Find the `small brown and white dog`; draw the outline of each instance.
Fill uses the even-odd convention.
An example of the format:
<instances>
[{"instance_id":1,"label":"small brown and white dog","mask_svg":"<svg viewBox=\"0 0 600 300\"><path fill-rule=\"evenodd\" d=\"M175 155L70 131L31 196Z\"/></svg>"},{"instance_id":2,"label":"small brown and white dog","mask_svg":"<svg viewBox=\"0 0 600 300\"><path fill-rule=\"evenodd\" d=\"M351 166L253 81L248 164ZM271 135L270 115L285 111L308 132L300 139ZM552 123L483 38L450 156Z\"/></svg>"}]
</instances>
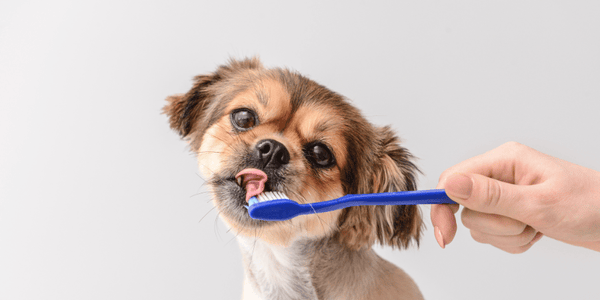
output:
<instances>
[{"instance_id":1,"label":"small brown and white dog","mask_svg":"<svg viewBox=\"0 0 600 300\"><path fill-rule=\"evenodd\" d=\"M375 127L340 95L299 74L286 69L266 69L257 58L240 60L233 60L210 74L195 77L195 82L190 92L169 97L163 111L168 115L171 127L190 143L191 150L196 153L201 173L207 180L214 204L223 220L237 236L243 256L245 271L243 299L423 299L419 289L405 272L378 256L370 247L376 243L402 248L419 241L422 220L417 206L361 206L315 215L300 216L287 221L268 222L250 219L246 207L251 185L253 194L268 191L282 192L299 204L330 200L348 194L378 193L416 189L416 167L411 161L412 157L388 127ZM257 174L265 174L261 187L256 186Z\"/></svg>"}]
</instances>

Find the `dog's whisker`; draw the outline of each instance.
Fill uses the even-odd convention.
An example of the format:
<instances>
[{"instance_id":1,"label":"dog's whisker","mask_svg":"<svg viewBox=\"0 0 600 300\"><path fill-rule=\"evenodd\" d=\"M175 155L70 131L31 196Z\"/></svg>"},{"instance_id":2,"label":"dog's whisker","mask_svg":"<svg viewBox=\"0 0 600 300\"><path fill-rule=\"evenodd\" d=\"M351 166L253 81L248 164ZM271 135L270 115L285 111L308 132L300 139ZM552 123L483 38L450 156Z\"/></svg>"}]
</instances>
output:
<instances>
[{"instance_id":1,"label":"dog's whisker","mask_svg":"<svg viewBox=\"0 0 600 300\"><path fill-rule=\"evenodd\" d=\"M219 212L216 217L215 219L214 226L214 231L216 235L218 240L220 241L218 242L222 242L222 239L219 233L218 228L218 222L220 214L220 212Z\"/></svg>"},{"instance_id":2,"label":"dog's whisker","mask_svg":"<svg viewBox=\"0 0 600 300\"><path fill-rule=\"evenodd\" d=\"M235 236L233 237L226 242L223 247L225 247L232 241L237 238L237 235L233 235Z\"/></svg>"},{"instance_id":3,"label":"dog's whisker","mask_svg":"<svg viewBox=\"0 0 600 300\"><path fill-rule=\"evenodd\" d=\"M257 228L255 228L254 233L255 231L254 241L252 251L250 257L249 265L252 265L253 257L254 257L254 253L256 246L256 244L258 240L257 232ZM260 229L262 232L262 227Z\"/></svg>"},{"instance_id":4,"label":"dog's whisker","mask_svg":"<svg viewBox=\"0 0 600 300\"><path fill-rule=\"evenodd\" d=\"M224 246L227 246L230 242L234 240L240 235L241 231L237 231L236 233L235 231L234 237L229 240ZM229 233L233 227L229 227L231 228L228 230L227 229L227 233Z\"/></svg>"},{"instance_id":5,"label":"dog's whisker","mask_svg":"<svg viewBox=\"0 0 600 300\"><path fill-rule=\"evenodd\" d=\"M203 164L199 161L198 162L198 163L208 170L215 175L216 173L205 165ZM208 180L202 179L206 182Z\"/></svg>"},{"instance_id":6,"label":"dog's whisker","mask_svg":"<svg viewBox=\"0 0 600 300\"><path fill-rule=\"evenodd\" d=\"M221 154L224 152L220 151L201 151L197 152L197 154Z\"/></svg>"},{"instance_id":7,"label":"dog's whisker","mask_svg":"<svg viewBox=\"0 0 600 300\"><path fill-rule=\"evenodd\" d=\"M191 195L190 198L204 194L210 194L210 192L208 191L205 191L197 193Z\"/></svg>"},{"instance_id":8,"label":"dog's whisker","mask_svg":"<svg viewBox=\"0 0 600 300\"><path fill-rule=\"evenodd\" d=\"M198 222L199 223L212 211L217 208L215 207L217 206L213 206Z\"/></svg>"},{"instance_id":9,"label":"dog's whisker","mask_svg":"<svg viewBox=\"0 0 600 300\"><path fill-rule=\"evenodd\" d=\"M200 174L196 173L195 173L197 176L198 177L202 180L203 180L204 184L205 182L206 184L207 180L203 178Z\"/></svg>"},{"instance_id":10,"label":"dog's whisker","mask_svg":"<svg viewBox=\"0 0 600 300\"><path fill-rule=\"evenodd\" d=\"M224 144L230 148L235 151L235 150L231 145L231 143L224 140L208 132L206 132L206 134L211 136L216 139L220 141Z\"/></svg>"},{"instance_id":11,"label":"dog's whisker","mask_svg":"<svg viewBox=\"0 0 600 300\"><path fill-rule=\"evenodd\" d=\"M325 229L324 221L323 220L316 211L313 207L312 204L307 201L306 198L305 198L301 196L303 198L304 202L308 204L315 213L315 215L319 221L323 230L323 232L328 232ZM308 191L310 194L310 189Z\"/></svg>"},{"instance_id":12,"label":"dog's whisker","mask_svg":"<svg viewBox=\"0 0 600 300\"><path fill-rule=\"evenodd\" d=\"M239 135L235 134L235 131L231 130L231 131L224 127L220 124L217 123L216 126L222 130L232 138L233 138L239 141L241 140L241 137Z\"/></svg>"},{"instance_id":13,"label":"dog's whisker","mask_svg":"<svg viewBox=\"0 0 600 300\"><path fill-rule=\"evenodd\" d=\"M256 139L257 135L256 133L251 131L252 132L250 132L253 138Z\"/></svg>"},{"instance_id":14,"label":"dog's whisker","mask_svg":"<svg viewBox=\"0 0 600 300\"><path fill-rule=\"evenodd\" d=\"M329 227L330 231L331 229L335 230L339 229L339 224L336 223L338 222L332 222ZM327 200L334 199L340 197L337 195L331 195L331 192L326 194L327 198Z\"/></svg>"}]
</instances>

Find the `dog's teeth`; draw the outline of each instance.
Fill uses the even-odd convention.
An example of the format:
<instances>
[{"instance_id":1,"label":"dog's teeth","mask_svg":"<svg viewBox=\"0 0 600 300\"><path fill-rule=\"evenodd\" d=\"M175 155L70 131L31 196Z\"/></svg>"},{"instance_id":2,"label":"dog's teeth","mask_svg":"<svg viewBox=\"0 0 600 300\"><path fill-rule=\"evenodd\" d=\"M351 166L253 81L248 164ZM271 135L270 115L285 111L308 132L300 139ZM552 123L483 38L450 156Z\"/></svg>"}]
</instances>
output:
<instances>
[{"instance_id":1,"label":"dog's teeth","mask_svg":"<svg viewBox=\"0 0 600 300\"><path fill-rule=\"evenodd\" d=\"M242 180L243 180L242 176L240 176L236 178L236 181L239 187L240 186L241 188L242 184Z\"/></svg>"}]
</instances>

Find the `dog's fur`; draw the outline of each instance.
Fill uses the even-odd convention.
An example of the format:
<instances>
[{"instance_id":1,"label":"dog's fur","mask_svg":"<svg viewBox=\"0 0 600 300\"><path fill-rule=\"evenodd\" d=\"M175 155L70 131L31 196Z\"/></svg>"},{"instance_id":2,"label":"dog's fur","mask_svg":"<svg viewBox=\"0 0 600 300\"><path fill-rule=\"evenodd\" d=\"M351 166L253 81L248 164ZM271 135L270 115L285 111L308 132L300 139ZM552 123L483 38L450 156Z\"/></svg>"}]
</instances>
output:
<instances>
[{"instance_id":1,"label":"dog's fur","mask_svg":"<svg viewBox=\"0 0 600 300\"><path fill-rule=\"evenodd\" d=\"M400 269L379 257L370 247L376 243L402 249L419 240L423 220L416 206L361 206L315 215L300 216L285 222L268 222L251 219L246 211L245 189L236 183L235 174L246 168L262 169L268 176L266 190L285 192L294 202L305 203L329 200L348 194L387 192L416 189L416 168L408 151L399 145L399 140L388 127L375 127L341 96L305 77L286 69L266 69L257 58L240 60L233 60L210 74L197 76L190 92L169 97L164 112L168 115L171 127L190 143L191 150L197 154L200 169L213 196L213 201L223 220L238 237L245 266L244 299L422 299L421 293L411 278ZM277 167L270 167L253 156L258 143L266 139L275 140L283 145L289 153L289 162ZM315 165L306 147L315 143L326 146L334 156L333 165L326 167ZM232 113L241 108L256 112L256 123L246 131L233 126Z\"/></svg>"}]
</instances>

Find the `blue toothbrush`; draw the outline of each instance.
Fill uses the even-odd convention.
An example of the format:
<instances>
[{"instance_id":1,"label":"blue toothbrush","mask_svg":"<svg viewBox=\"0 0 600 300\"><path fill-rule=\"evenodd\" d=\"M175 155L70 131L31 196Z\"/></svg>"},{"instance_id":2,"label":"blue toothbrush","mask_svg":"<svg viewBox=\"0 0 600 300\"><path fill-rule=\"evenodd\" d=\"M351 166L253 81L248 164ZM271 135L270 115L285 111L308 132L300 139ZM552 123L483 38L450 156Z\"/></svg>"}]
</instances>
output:
<instances>
[{"instance_id":1,"label":"blue toothbrush","mask_svg":"<svg viewBox=\"0 0 600 300\"><path fill-rule=\"evenodd\" d=\"M276 192L265 192L255 197L250 198L248 209L250 217L261 220L270 221L281 221L288 220L297 216L301 215L327 212L352 206L367 205L407 205L430 204L457 204L450 199L442 189L433 189L431 190L408 191L368 194L351 194L335 199L328 201L304 204L300 204L292 200L288 199L284 193Z\"/></svg>"}]
</instances>

